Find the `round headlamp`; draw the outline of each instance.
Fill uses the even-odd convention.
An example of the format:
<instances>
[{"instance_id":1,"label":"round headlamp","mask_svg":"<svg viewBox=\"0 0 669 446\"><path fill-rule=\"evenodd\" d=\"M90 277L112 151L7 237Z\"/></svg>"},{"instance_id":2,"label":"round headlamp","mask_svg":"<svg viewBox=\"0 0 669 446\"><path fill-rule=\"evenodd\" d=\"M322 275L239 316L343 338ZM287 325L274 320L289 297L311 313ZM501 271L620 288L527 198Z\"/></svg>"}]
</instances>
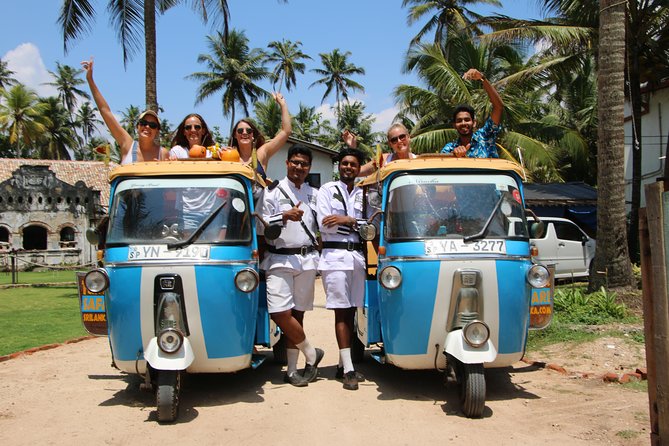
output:
<instances>
[{"instance_id":1,"label":"round headlamp","mask_svg":"<svg viewBox=\"0 0 669 446\"><path fill-rule=\"evenodd\" d=\"M247 268L240 271L236 274L234 279L235 285L241 292L249 293L255 290L259 282L259 277L256 271L252 269Z\"/></svg>"},{"instance_id":2,"label":"round headlamp","mask_svg":"<svg viewBox=\"0 0 669 446\"><path fill-rule=\"evenodd\" d=\"M541 288L545 287L549 285L550 275L549 271L545 266L541 265L534 265L527 271L527 280L530 285L534 288Z\"/></svg>"},{"instance_id":3,"label":"round headlamp","mask_svg":"<svg viewBox=\"0 0 669 446\"><path fill-rule=\"evenodd\" d=\"M88 290L92 292L97 293L101 292L105 290L109 287L109 279L107 274L104 269L95 269L87 273L84 278L84 282Z\"/></svg>"},{"instance_id":4,"label":"round headlamp","mask_svg":"<svg viewBox=\"0 0 669 446\"><path fill-rule=\"evenodd\" d=\"M183 343L183 337L182 333L178 330L173 328L168 328L163 330L158 334L157 338L157 342L160 349L166 353L173 353L179 350L179 349Z\"/></svg>"},{"instance_id":5,"label":"round headlamp","mask_svg":"<svg viewBox=\"0 0 669 446\"><path fill-rule=\"evenodd\" d=\"M477 348L482 346L486 343L489 338L490 334L490 329L485 323L481 321L476 320L466 324L463 330L463 335L466 342L471 346Z\"/></svg>"},{"instance_id":6,"label":"round headlamp","mask_svg":"<svg viewBox=\"0 0 669 446\"><path fill-rule=\"evenodd\" d=\"M397 288L401 285L402 281L402 277L401 273L398 268L392 266L388 266L383 269L380 273L379 277L381 285L387 289L393 290Z\"/></svg>"}]
</instances>

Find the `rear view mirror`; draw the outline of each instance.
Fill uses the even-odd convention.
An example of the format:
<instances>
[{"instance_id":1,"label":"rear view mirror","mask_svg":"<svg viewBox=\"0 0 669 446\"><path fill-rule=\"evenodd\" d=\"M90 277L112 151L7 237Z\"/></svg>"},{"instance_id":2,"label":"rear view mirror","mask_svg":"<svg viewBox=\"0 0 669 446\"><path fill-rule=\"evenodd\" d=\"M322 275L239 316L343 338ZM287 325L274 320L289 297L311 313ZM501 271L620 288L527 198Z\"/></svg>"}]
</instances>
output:
<instances>
[{"instance_id":1,"label":"rear view mirror","mask_svg":"<svg viewBox=\"0 0 669 446\"><path fill-rule=\"evenodd\" d=\"M530 226L530 238L542 238L544 234L545 230L545 226L544 222L540 221L536 222L533 222Z\"/></svg>"},{"instance_id":2,"label":"rear view mirror","mask_svg":"<svg viewBox=\"0 0 669 446\"><path fill-rule=\"evenodd\" d=\"M99 235L96 229L94 228L88 228L86 231L86 238L89 243L93 245L97 245L99 241Z\"/></svg>"},{"instance_id":3,"label":"rear view mirror","mask_svg":"<svg viewBox=\"0 0 669 446\"><path fill-rule=\"evenodd\" d=\"M278 225L270 225L265 228L264 232L264 236L266 240L274 240L278 238L280 236L282 227Z\"/></svg>"},{"instance_id":4,"label":"rear view mirror","mask_svg":"<svg viewBox=\"0 0 669 446\"><path fill-rule=\"evenodd\" d=\"M361 238L362 239L366 241L370 241L374 239L376 236L377 231L375 226L372 224L364 224L360 226L358 231Z\"/></svg>"}]
</instances>

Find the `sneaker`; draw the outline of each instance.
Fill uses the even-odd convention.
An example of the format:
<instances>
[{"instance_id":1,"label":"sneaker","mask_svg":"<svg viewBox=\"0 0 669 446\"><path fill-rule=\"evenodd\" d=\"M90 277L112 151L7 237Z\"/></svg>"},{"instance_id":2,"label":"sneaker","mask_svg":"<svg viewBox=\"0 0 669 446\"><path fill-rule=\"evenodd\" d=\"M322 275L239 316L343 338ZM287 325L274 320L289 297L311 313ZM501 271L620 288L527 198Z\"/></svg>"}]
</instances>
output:
<instances>
[{"instance_id":1,"label":"sneaker","mask_svg":"<svg viewBox=\"0 0 669 446\"><path fill-rule=\"evenodd\" d=\"M317 368L322 359L324 355L324 351L320 348L316 348L316 359L313 365L307 363L303 371L303 376L308 382L312 382L316 380L318 372Z\"/></svg>"},{"instance_id":2,"label":"sneaker","mask_svg":"<svg viewBox=\"0 0 669 446\"><path fill-rule=\"evenodd\" d=\"M292 385L296 387L304 387L308 385L308 382L303 376L296 372L294 372L289 375L287 372L284 376L284 382Z\"/></svg>"},{"instance_id":3,"label":"sneaker","mask_svg":"<svg viewBox=\"0 0 669 446\"><path fill-rule=\"evenodd\" d=\"M345 374L343 378L343 388L347 390L358 390L358 380L356 376L356 372L354 371L350 371Z\"/></svg>"},{"instance_id":4,"label":"sneaker","mask_svg":"<svg viewBox=\"0 0 669 446\"><path fill-rule=\"evenodd\" d=\"M337 367L337 372L336 370L335 378L338 380L342 380L344 377L344 368L342 367ZM365 376L361 373L357 371L355 371L356 377L358 382L364 382L365 380Z\"/></svg>"}]
</instances>

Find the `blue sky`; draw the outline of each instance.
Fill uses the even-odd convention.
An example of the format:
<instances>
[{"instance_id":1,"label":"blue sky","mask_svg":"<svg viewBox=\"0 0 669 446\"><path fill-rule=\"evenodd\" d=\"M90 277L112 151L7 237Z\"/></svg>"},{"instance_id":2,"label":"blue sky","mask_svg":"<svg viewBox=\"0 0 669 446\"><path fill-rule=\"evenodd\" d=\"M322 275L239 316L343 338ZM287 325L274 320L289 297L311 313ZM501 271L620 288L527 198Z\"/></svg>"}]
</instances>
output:
<instances>
[{"instance_id":1,"label":"blue sky","mask_svg":"<svg viewBox=\"0 0 669 446\"><path fill-rule=\"evenodd\" d=\"M416 84L415 76L401 74L401 66L409 42L419 28L418 24L408 28L406 22L407 10L401 7L401 0L340 0L334 1L294 0L284 3L273 0L229 0L232 27L244 30L252 46L265 49L270 41L284 39L303 42L302 50L314 59L306 61L308 70L297 78L298 86L290 92L284 91L291 113L296 113L300 102L310 106L318 106L325 116L331 116L332 95L321 105L324 88L320 86L308 87L318 77L308 69L320 67L319 53L331 52L335 48L352 52L349 61L366 69L366 75L353 78L365 87L365 93L355 93L351 97L365 103L366 111L377 118L374 130L385 131L396 113L392 93L396 86L404 83ZM4 22L0 44L0 53L18 80L45 95L55 94L53 88L42 84L53 81L47 70L55 71L56 62L78 67L80 62L93 56L95 60L95 79L114 112L120 112L132 104L144 108L144 57L142 48L124 70L120 46L105 11L107 0L94 1L98 14L94 31L73 42L67 55L63 51L62 33L56 22L61 0L24 0L3 3ZM157 19L158 100L164 111L161 117L168 119L174 128L188 112L200 113L210 126L219 125L225 135L231 119L222 115L219 95L213 96L196 106L194 100L198 84L184 77L205 67L197 63L197 55L207 52L205 36L215 32L209 25L203 25L194 12L185 6L178 6ZM503 0L504 9L472 8L479 13L495 12L520 18L539 17L536 0ZM268 82L263 88L272 89Z\"/></svg>"}]
</instances>

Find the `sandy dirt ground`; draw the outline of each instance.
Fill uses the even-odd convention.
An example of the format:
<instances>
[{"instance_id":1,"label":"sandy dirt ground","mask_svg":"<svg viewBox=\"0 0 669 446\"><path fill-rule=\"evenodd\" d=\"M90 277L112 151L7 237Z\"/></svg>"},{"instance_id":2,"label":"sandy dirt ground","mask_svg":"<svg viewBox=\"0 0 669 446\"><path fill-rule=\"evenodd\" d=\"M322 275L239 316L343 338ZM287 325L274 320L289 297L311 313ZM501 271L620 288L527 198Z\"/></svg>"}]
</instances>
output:
<instances>
[{"instance_id":1,"label":"sandy dirt ground","mask_svg":"<svg viewBox=\"0 0 669 446\"><path fill-rule=\"evenodd\" d=\"M483 419L468 419L460 414L457 388L444 385L443 375L435 371L406 371L377 363L369 357L357 368L369 378L357 391L346 391L334 377L337 359L332 313L324 309L324 296L318 281L316 309L305 317L306 329L312 343L326 350L317 381L302 389L283 384L281 367L268 360L259 369L224 375L188 375L183 382L179 421L170 425L157 424L154 395L139 390L140 378L113 369L106 338L98 338L39 352L0 363L0 445L57 444L199 444L292 445L299 444L377 444L400 445L433 444L505 445L528 444L558 445L571 444L599 444L644 445L649 443L648 401L646 393L616 384L605 383L598 377L608 370L643 366L643 350L617 339L605 339L570 352L556 347L530 355L535 361L562 362L569 372L590 372L595 377L585 379L574 373L564 374L521 362L508 369L486 371L487 389L486 407Z\"/></svg>"}]
</instances>

